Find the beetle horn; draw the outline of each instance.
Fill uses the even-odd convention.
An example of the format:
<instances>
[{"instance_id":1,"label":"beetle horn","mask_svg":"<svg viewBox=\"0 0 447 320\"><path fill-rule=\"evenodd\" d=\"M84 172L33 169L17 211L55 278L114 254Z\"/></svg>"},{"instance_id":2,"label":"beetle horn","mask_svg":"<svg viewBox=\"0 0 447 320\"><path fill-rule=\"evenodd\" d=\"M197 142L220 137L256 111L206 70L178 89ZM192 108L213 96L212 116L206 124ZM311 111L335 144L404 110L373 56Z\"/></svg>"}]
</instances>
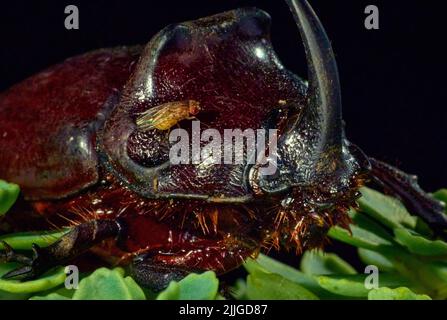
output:
<instances>
[{"instance_id":1,"label":"beetle horn","mask_svg":"<svg viewBox=\"0 0 447 320\"><path fill-rule=\"evenodd\" d=\"M331 44L325 31L320 21L311 7L306 0L286 0L293 14L296 23L299 29L306 53L308 68L308 74L309 84L308 95L309 111L317 116L321 135L322 149L324 150L332 146L341 146L343 136L340 86L337 66Z\"/></svg>"}]
</instances>

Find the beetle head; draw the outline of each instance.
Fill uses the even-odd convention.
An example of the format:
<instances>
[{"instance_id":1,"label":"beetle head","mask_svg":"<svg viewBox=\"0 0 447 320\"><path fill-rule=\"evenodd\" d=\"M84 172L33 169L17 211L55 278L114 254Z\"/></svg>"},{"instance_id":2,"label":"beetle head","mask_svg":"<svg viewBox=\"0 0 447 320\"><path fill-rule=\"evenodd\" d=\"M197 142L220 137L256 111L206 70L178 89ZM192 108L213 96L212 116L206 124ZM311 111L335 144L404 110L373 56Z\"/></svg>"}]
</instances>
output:
<instances>
[{"instance_id":1,"label":"beetle head","mask_svg":"<svg viewBox=\"0 0 447 320\"><path fill-rule=\"evenodd\" d=\"M305 0L288 0L305 45L309 74L309 85L283 67L273 50L269 36L270 17L259 9L239 9L214 16L167 27L152 39L143 51L135 70L125 87L119 103L105 124L101 137L101 146L107 165L131 188L149 198L178 198L201 199L211 202L245 202L254 200L257 195L268 196L292 190L296 192L311 188L320 188L322 193L334 195L349 187L360 168L345 139L342 126L340 92L337 68L330 43L316 15ZM187 165L172 165L169 159L169 144L165 133L155 130L141 133L134 123L138 114L163 103L190 100L201 103L198 118L209 128L213 128L222 134L226 128L251 129L277 128L282 122L278 143L274 174L260 175L258 166L247 163L211 165L205 161ZM191 124L181 125L190 128Z\"/></svg>"}]
</instances>

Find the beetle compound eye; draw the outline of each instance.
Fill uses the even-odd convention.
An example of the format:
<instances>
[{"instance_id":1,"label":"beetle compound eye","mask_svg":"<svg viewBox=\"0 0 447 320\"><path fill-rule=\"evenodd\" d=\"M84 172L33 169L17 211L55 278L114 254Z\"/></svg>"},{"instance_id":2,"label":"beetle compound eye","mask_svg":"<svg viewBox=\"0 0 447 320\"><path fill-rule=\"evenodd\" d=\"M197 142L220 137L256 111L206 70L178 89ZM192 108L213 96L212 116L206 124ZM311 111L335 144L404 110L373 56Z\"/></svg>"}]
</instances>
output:
<instances>
[{"instance_id":1,"label":"beetle compound eye","mask_svg":"<svg viewBox=\"0 0 447 320\"><path fill-rule=\"evenodd\" d=\"M169 143L165 132L154 130L143 132L137 130L132 133L128 140L127 151L128 156L134 161L140 165L147 167L152 167L160 165L169 160Z\"/></svg>"}]
</instances>

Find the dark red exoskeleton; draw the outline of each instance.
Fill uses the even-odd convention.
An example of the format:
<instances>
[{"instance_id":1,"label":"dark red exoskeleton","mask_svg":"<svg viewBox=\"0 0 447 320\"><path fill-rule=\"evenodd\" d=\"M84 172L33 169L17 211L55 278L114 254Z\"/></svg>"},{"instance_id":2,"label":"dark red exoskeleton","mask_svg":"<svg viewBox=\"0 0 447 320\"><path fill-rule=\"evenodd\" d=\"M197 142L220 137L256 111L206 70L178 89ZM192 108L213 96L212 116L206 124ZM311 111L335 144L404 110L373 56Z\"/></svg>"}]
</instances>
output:
<instances>
[{"instance_id":1,"label":"dark red exoskeleton","mask_svg":"<svg viewBox=\"0 0 447 320\"><path fill-rule=\"evenodd\" d=\"M52 267L67 262L90 249L113 263L132 263L135 277L142 284L158 289L192 271L212 270L222 273L236 268L248 257L256 254L263 247L289 247L298 250L321 246L327 231L333 225L349 226L347 210L354 205L361 184L373 180L395 195L440 233L446 229L447 221L442 214L442 205L430 199L418 186L414 178L386 164L368 157L346 139L342 123L340 90L336 63L330 43L316 15L305 0L288 0L305 46L309 73L308 83L284 68L273 50L269 37L270 17L259 9L240 9L193 21L170 26L161 31L144 47L126 47L103 49L72 58L23 81L0 95L0 178L20 184L23 197L5 218L14 231L71 226L72 230L56 243L46 248L35 248L35 258L27 260L9 252L2 259L28 261L24 266L10 273L6 277L32 278ZM190 115L222 133L225 128L254 129L278 128L279 132L275 174L261 175L259 166L245 162L241 164L210 164L205 161L197 164L173 165L169 158L170 143L164 130L175 124L187 129L191 123ZM184 115L150 125L143 131L137 125L138 116L160 106L167 106L163 111L183 110Z\"/></svg>"}]
</instances>

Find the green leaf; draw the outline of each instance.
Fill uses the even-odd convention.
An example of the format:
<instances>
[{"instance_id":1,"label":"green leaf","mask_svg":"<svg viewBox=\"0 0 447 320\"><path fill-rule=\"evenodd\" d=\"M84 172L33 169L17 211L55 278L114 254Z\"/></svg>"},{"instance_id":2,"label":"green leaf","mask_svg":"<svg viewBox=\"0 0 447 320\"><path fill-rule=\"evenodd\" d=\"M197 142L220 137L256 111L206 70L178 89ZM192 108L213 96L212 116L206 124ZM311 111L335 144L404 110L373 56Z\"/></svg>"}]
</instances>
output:
<instances>
[{"instance_id":1,"label":"green leaf","mask_svg":"<svg viewBox=\"0 0 447 320\"><path fill-rule=\"evenodd\" d=\"M5 214L12 206L15 202L20 192L20 190L19 186L15 184L9 183L3 180L0 180L0 216Z\"/></svg>"},{"instance_id":2,"label":"green leaf","mask_svg":"<svg viewBox=\"0 0 447 320\"><path fill-rule=\"evenodd\" d=\"M354 222L350 226L350 233L349 231L338 226L332 227L329 231L328 236L339 241L358 247L373 250L380 248L382 246L391 246L393 242L391 235L382 227L363 213L359 213L352 210L348 213Z\"/></svg>"},{"instance_id":3,"label":"green leaf","mask_svg":"<svg viewBox=\"0 0 447 320\"><path fill-rule=\"evenodd\" d=\"M11 293L4 291L0 291L0 301L3 300L27 300L30 296L30 294L23 294Z\"/></svg>"},{"instance_id":4,"label":"green leaf","mask_svg":"<svg viewBox=\"0 0 447 320\"><path fill-rule=\"evenodd\" d=\"M0 237L0 241L4 241L16 250L31 250L33 242L41 247L46 247L57 241L60 238L70 230L68 228L67 230L54 232L40 231L42 232L29 232L17 233L1 236ZM0 243L0 250L4 250L4 247L2 243Z\"/></svg>"},{"instance_id":5,"label":"green leaf","mask_svg":"<svg viewBox=\"0 0 447 320\"><path fill-rule=\"evenodd\" d=\"M13 293L0 290L0 300L26 300L32 295L29 293Z\"/></svg>"},{"instance_id":6,"label":"green leaf","mask_svg":"<svg viewBox=\"0 0 447 320\"><path fill-rule=\"evenodd\" d=\"M171 282L167 289L166 289L158 295L157 300L214 300L217 295L219 284L219 282L214 272L208 271L201 274L191 274L178 282Z\"/></svg>"},{"instance_id":7,"label":"green leaf","mask_svg":"<svg viewBox=\"0 0 447 320\"><path fill-rule=\"evenodd\" d=\"M367 265L374 265L378 267L380 271L390 272L394 272L396 271L392 261L383 255L377 252L366 249L360 248L359 247L358 252L359 256L362 261L363 262Z\"/></svg>"},{"instance_id":8,"label":"green leaf","mask_svg":"<svg viewBox=\"0 0 447 320\"><path fill-rule=\"evenodd\" d=\"M305 273L309 275L318 275L341 274L356 274L356 270L348 263L335 254L322 252L321 250L306 251L302 257L301 264L301 270Z\"/></svg>"},{"instance_id":9,"label":"green leaf","mask_svg":"<svg viewBox=\"0 0 447 320\"><path fill-rule=\"evenodd\" d=\"M69 300L71 299L67 297L59 294L57 293L51 293L45 296L34 296L29 299L30 300Z\"/></svg>"},{"instance_id":10,"label":"green leaf","mask_svg":"<svg viewBox=\"0 0 447 320\"><path fill-rule=\"evenodd\" d=\"M404 246L412 253L424 256L447 256L447 243L443 241L439 240L429 240L417 234L415 234L406 229L402 228L394 229L395 236L398 243Z\"/></svg>"},{"instance_id":11,"label":"green leaf","mask_svg":"<svg viewBox=\"0 0 447 320\"><path fill-rule=\"evenodd\" d=\"M424 295L420 295L415 293L406 287L402 287L394 289L387 288L386 286L382 288L376 289L371 290L368 294L368 299L371 300L431 300L430 296Z\"/></svg>"},{"instance_id":12,"label":"green leaf","mask_svg":"<svg viewBox=\"0 0 447 320\"><path fill-rule=\"evenodd\" d=\"M435 198L444 202L447 203L447 189L441 189L437 191L432 195L435 197Z\"/></svg>"},{"instance_id":13,"label":"green leaf","mask_svg":"<svg viewBox=\"0 0 447 320\"><path fill-rule=\"evenodd\" d=\"M441 189L439 190L433 194L434 197L439 200L445 203L446 204L445 209L447 215L447 189Z\"/></svg>"},{"instance_id":14,"label":"green leaf","mask_svg":"<svg viewBox=\"0 0 447 320\"><path fill-rule=\"evenodd\" d=\"M401 285L408 287L411 289L415 288L424 292L437 299L447 299L447 262L431 261L427 258L422 257L418 255L412 254L407 251L396 249L392 247L385 254L388 259L393 262L393 265L399 274L411 280L413 285Z\"/></svg>"},{"instance_id":15,"label":"green leaf","mask_svg":"<svg viewBox=\"0 0 447 320\"><path fill-rule=\"evenodd\" d=\"M160 293L157 297L156 300L181 300L180 297L180 286L178 282L172 281L167 288Z\"/></svg>"},{"instance_id":16,"label":"green leaf","mask_svg":"<svg viewBox=\"0 0 447 320\"><path fill-rule=\"evenodd\" d=\"M335 299L342 298L321 288L314 278L292 267L280 262L273 259L265 255L260 254L256 260L251 259L247 259L244 265L245 269L251 274L256 272L273 273L281 276L286 279L296 283L310 291L314 294L323 299Z\"/></svg>"},{"instance_id":17,"label":"green leaf","mask_svg":"<svg viewBox=\"0 0 447 320\"><path fill-rule=\"evenodd\" d=\"M382 238L374 233L360 227L356 225L350 225L351 233L347 230L337 226L331 228L328 233L328 236L336 240L358 247L373 250L380 248L382 246L390 246L393 244L391 242Z\"/></svg>"},{"instance_id":18,"label":"green leaf","mask_svg":"<svg viewBox=\"0 0 447 320\"><path fill-rule=\"evenodd\" d=\"M11 293L20 293L18 294L33 293L48 290L56 287L64 283L66 276L64 272L64 268L59 268L46 274L35 280L27 281L22 282L17 280L7 280L1 279L2 276L8 272L18 267L20 265L13 263L9 263L5 264L0 264L0 291L5 291Z\"/></svg>"},{"instance_id":19,"label":"green leaf","mask_svg":"<svg viewBox=\"0 0 447 320\"><path fill-rule=\"evenodd\" d=\"M55 289L54 288L43 292L40 292L36 295L32 296L29 300L71 300L76 290L66 288L65 285ZM82 275L80 275L81 277L82 279Z\"/></svg>"},{"instance_id":20,"label":"green leaf","mask_svg":"<svg viewBox=\"0 0 447 320\"><path fill-rule=\"evenodd\" d=\"M414 227L414 231L425 237L431 238L432 236L433 238L433 231L425 221L424 221L419 217L417 217L417 223L415 229Z\"/></svg>"},{"instance_id":21,"label":"green leaf","mask_svg":"<svg viewBox=\"0 0 447 320\"><path fill-rule=\"evenodd\" d=\"M360 189L362 196L358 201L361 209L363 211L378 221L393 229L404 226L414 229L416 225L416 218L409 213L401 202L395 198L388 196L369 188L364 187Z\"/></svg>"},{"instance_id":22,"label":"green leaf","mask_svg":"<svg viewBox=\"0 0 447 320\"><path fill-rule=\"evenodd\" d=\"M353 210L350 210L349 213L354 225L357 227L367 231L369 233L374 235L374 239L382 244L392 244L393 238L391 232L386 228L381 225L375 220L366 214L362 212L357 212Z\"/></svg>"},{"instance_id":23,"label":"green leaf","mask_svg":"<svg viewBox=\"0 0 447 320\"><path fill-rule=\"evenodd\" d=\"M250 274L255 272L260 271L267 273L274 273L279 275L289 280L297 283L304 286L309 285L314 280L310 277L302 272L292 267L280 262L260 253L256 260L251 259L247 259L244 265L245 268Z\"/></svg>"},{"instance_id":24,"label":"green leaf","mask_svg":"<svg viewBox=\"0 0 447 320\"><path fill-rule=\"evenodd\" d=\"M250 300L318 300L317 296L308 290L298 284L276 274L260 272L254 272L247 277L247 288L246 292L247 296Z\"/></svg>"},{"instance_id":25,"label":"green leaf","mask_svg":"<svg viewBox=\"0 0 447 320\"><path fill-rule=\"evenodd\" d=\"M241 279L238 279L235 284L231 289L231 295L237 300L247 300L246 292L247 290L247 285L245 281Z\"/></svg>"},{"instance_id":26,"label":"green leaf","mask_svg":"<svg viewBox=\"0 0 447 320\"><path fill-rule=\"evenodd\" d=\"M365 285L365 280L368 275L359 274L357 275L329 276L320 276L316 277L318 283L325 289L333 293L345 296L357 298L366 298L370 289L367 289ZM398 287L408 285L408 281L395 274L388 274L384 273L379 275L379 283L381 286L392 287Z\"/></svg>"},{"instance_id":27,"label":"green leaf","mask_svg":"<svg viewBox=\"0 0 447 320\"><path fill-rule=\"evenodd\" d=\"M328 236L333 239L356 247L369 249L374 250L379 244L367 238L370 238L368 234L364 235L361 233L365 232L361 229L359 229L353 225L350 225L351 232L345 229L338 226L335 226L330 229L328 233Z\"/></svg>"},{"instance_id":28,"label":"green leaf","mask_svg":"<svg viewBox=\"0 0 447 320\"><path fill-rule=\"evenodd\" d=\"M89 276L81 280L78 287L73 296L73 300L145 300L146 298L143 291L131 277L124 277L124 272L120 267L112 270L105 268L100 268L95 271Z\"/></svg>"}]
</instances>

